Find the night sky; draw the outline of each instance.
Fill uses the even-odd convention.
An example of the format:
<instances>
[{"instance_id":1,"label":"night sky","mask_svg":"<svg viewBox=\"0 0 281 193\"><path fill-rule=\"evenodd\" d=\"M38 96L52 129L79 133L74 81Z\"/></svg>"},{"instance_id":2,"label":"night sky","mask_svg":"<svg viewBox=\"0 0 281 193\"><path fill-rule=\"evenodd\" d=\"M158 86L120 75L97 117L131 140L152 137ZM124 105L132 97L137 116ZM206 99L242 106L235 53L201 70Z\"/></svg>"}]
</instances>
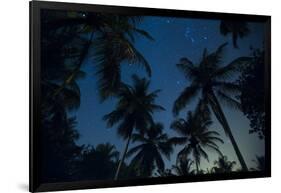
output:
<instances>
[{"instance_id":1,"label":"night sky","mask_svg":"<svg viewBox=\"0 0 281 193\"><path fill-rule=\"evenodd\" d=\"M177 69L176 65L181 57L186 57L195 63L199 62L202 56L203 49L207 48L209 52L213 52L222 43L229 42L225 52L224 63L223 65L227 64L235 58L242 56L249 56L251 52L250 47L258 48L262 48L264 36L264 25L261 23L249 23L251 33L245 38L238 40L239 49L234 49L231 42L231 36L222 36L219 31L220 20L193 19L162 17L151 17L145 16L143 23L138 27L150 33L156 41L151 41L139 36L135 41L135 47L140 51L150 64L152 71L150 92L157 89L162 89L157 99L156 103L164 107L166 111L155 113L155 121L163 123L165 128L165 132L171 137L178 135L170 129L170 124L175 118L172 113L172 107L174 102L184 88L191 83L183 77L185 76ZM118 151L122 152L125 145L125 141L118 137L116 127L108 128L102 118L106 114L114 110L116 99L109 99L101 104L98 95L96 70L93 58L90 55L82 68L87 74L86 78L78 81L81 91L81 107L70 115L76 115L78 123L76 127L81 136L77 143L96 145L100 143L110 142L116 146ZM258 139L257 135L251 135L248 133L250 128L248 119L240 112L227 107L223 107L227 119L240 149L249 168L255 166L253 160L256 155L264 155L264 141ZM232 146L228 139L225 135L223 129L217 121L215 117L212 117L213 123L209 129L218 131L225 143L220 145L220 149L229 159L237 162L236 166L240 167ZM122 64L122 81L131 84L131 74L136 74L142 77L147 75L143 68L138 65L126 64ZM211 151L207 151L210 158L210 165L205 161L201 162L201 168L204 169L213 165L213 161L218 158L217 154ZM175 164L176 156L181 146L176 147L170 162L165 160L167 169L173 164ZM181 112L178 117L186 117L187 110L193 110L197 101L194 101ZM136 145L132 143L129 148Z\"/></svg>"}]
</instances>

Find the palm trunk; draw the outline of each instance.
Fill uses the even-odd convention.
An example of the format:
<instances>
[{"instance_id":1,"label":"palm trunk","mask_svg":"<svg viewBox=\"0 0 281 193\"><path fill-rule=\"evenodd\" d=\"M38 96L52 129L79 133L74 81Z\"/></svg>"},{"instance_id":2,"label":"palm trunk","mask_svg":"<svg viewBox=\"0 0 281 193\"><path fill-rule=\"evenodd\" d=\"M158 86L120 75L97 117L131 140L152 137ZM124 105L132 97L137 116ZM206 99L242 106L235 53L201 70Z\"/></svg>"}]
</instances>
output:
<instances>
[{"instance_id":1,"label":"palm trunk","mask_svg":"<svg viewBox=\"0 0 281 193\"><path fill-rule=\"evenodd\" d=\"M237 42L238 36L239 35L235 32L233 32L232 38L233 46L234 48L238 48Z\"/></svg>"},{"instance_id":2,"label":"palm trunk","mask_svg":"<svg viewBox=\"0 0 281 193\"><path fill-rule=\"evenodd\" d=\"M121 167L124 162L128 149L129 144L131 139L132 133L133 132L131 132L127 140L127 141L122 157L120 161L119 162L114 178L114 180L117 180L118 179Z\"/></svg>"},{"instance_id":3,"label":"palm trunk","mask_svg":"<svg viewBox=\"0 0 281 193\"><path fill-rule=\"evenodd\" d=\"M212 91L209 96L210 102L211 107L217 119L223 127L232 144L237 156L241 166L244 171L248 171L248 168L242 155L234 138L232 133L225 116L221 107L214 93Z\"/></svg>"},{"instance_id":4,"label":"palm trunk","mask_svg":"<svg viewBox=\"0 0 281 193\"><path fill-rule=\"evenodd\" d=\"M199 166L197 162L196 161L196 166L197 176L199 173Z\"/></svg>"}]
</instances>

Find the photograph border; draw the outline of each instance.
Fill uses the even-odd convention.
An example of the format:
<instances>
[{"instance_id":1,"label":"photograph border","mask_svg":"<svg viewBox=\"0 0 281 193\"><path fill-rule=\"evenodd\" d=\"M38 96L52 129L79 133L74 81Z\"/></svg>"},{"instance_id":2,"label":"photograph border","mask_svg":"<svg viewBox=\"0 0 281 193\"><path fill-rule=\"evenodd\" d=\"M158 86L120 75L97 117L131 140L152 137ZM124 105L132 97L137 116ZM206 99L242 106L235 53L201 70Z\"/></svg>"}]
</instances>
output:
<instances>
[{"instance_id":1,"label":"photograph border","mask_svg":"<svg viewBox=\"0 0 281 193\"><path fill-rule=\"evenodd\" d=\"M132 186L147 185L164 184L205 181L224 180L269 177L271 176L271 16L263 15L255 15L211 12L192 11L151 8L101 5L72 3L37 1L29 1L30 38L29 36L30 44L30 70L29 83L30 87L29 91L30 95L29 100L29 120L30 124L29 139L29 192L55 191L85 189L102 188ZM265 50L265 91L266 89L265 97L266 113L265 128L265 171L259 171L239 172L223 174L209 174L190 176L156 177L150 178L121 180L116 181L112 180L102 180L55 183L47 183L41 184L39 180L40 168L40 151L39 147L40 141L39 129L40 125L40 40L40 12L42 9L75 11L96 12L131 15L162 16L188 18L215 19L246 20L250 22L265 22L265 40L264 44Z\"/></svg>"}]
</instances>

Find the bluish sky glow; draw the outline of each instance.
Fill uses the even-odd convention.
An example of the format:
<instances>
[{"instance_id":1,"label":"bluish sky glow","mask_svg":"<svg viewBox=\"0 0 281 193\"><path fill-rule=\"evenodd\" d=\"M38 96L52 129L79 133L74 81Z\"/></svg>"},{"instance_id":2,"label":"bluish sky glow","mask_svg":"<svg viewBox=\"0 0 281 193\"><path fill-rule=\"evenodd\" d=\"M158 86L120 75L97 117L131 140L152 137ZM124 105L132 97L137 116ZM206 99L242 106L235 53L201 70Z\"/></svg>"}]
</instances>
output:
<instances>
[{"instance_id":1,"label":"bluish sky glow","mask_svg":"<svg viewBox=\"0 0 281 193\"><path fill-rule=\"evenodd\" d=\"M166 131L170 137L177 135L170 129L170 125L174 118L172 112L172 106L175 100L183 89L190 83L176 67L176 64L181 57L187 57L195 63L200 61L204 48L207 48L209 52L213 51L220 45L226 42L230 42L225 51L224 64L228 64L232 60L237 57L250 55L250 46L257 48L261 48L263 43L264 33L264 25L260 23L250 23L250 28L251 32L248 37L238 40L239 49L233 49L230 36L225 37L220 34L219 29L219 20L190 19L166 17L145 17L144 22L138 27L150 33L154 37L155 41L151 41L140 37L136 38L135 45L144 56L150 64L152 69L151 84L151 90L162 89L156 102L164 107L166 111L155 113L155 120L163 123ZM100 104L97 91L97 78L95 75L95 67L93 59L89 57L85 63L83 69L87 74L86 78L78 81L81 91L81 105L78 111L70 113L76 115L78 122L77 129L81 135L78 144L90 144L95 145L101 143L109 142L116 145L118 150L122 151L125 144L122 138L119 138L115 128L106 128L106 123L101 119L104 115L114 110L116 99L110 99ZM249 168L255 165L252 160L255 159L255 155L264 155L264 142L258 139L256 135L248 135L249 122L245 116L240 112L224 107L224 112L232 130L235 138ZM221 126L217 122L215 117L213 117L214 124L210 128L219 132L225 143L219 147L223 153L228 156L228 159L236 161L238 167L239 164L231 144L225 135ZM143 68L136 65L124 64L122 66L122 80L127 83L131 83L131 75L135 73L141 77L147 76ZM179 117L185 117L188 110L193 110L197 101L193 101L185 110L180 113ZM175 163L176 155L181 147L177 147L171 159L171 162L165 162L168 168ZM211 165L216 158L218 158L217 154L210 151L209 153ZM201 166L203 169L210 167L208 163L204 161ZM130 147L135 146L135 144L131 144Z\"/></svg>"}]
</instances>

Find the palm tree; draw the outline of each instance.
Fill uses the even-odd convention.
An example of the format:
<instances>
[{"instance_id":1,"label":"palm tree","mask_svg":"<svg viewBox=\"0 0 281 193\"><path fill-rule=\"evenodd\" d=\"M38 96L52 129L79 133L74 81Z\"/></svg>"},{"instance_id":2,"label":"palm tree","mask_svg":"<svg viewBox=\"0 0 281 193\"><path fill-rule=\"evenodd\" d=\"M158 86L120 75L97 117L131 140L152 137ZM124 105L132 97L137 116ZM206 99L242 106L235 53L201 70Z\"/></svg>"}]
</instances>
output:
<instances>
[{"instance_id":1,"label":"palm tree","mask_svg":"<svg viewBox=\"0 0 281 193\"><path fill-rule=\"evenodd\" d=\"M109 18L109 24L110 28L103 30L101 35L96 39L96 43L94 55L94 60L97 64L97 74L99 77L98 85L100 90L100 94L102 99L106 99L107 97L115 94L119 88L121 83L121 64L134 64L139 65L144 68L149 76L151 76L151 72L150 65L138 50L134 47L135 35L139 35L151 40L154 40L147 32L136 27L137 22L135 21L135 17L116 16Z\"/></svg>"},{"instance_id":2,"label":"palm tree","mask_svg":"<svg viewBox=\"0 0 281 193\"><path fill-rule=\"evenodd\" d=\"M234 167L236 164L236 162L234 161L228 161L228 160L227 156L220 156L218 160L214 161L214 165L217 165L211 169L211 172L218 173L228 173L232 172Z\"/></svg>"},{"instance_id":3,"label":"palm tree","mask_svg":"<svg viewBox=\"0 0 281 193\"><path fill-rule=\"evenodd\" d=\"M176 175L181 176L193 175L195 174L195 170L192 169L192 167L194 163L191 159L183 158L181 158L177 163L176 165L172 166L172 168L175 172Z\"/></svg>"},{"instance_id":4,"label":"palm tree","mask_svg":"<svg viewBox=\"0 0 281 193\"><path fill-rule=\"evenodd\" d=\"M56 95L66 86L74 80L76 75L81 68L85 60L89 56L93 56L93 62L97 69L97 73L99 77L98 85L100 89L100 95L103 100L116 93L121 83L120 67L121 63L139 64L144 67L150 77L151 71L149 64L137 49L133 46L136 34L151 40L154 39L144 30L137 28L137 26L141 21L141 17L134 17L105 14L95 13L78 13L67 14L56 19L52 19L45 21L43 26L46 32L47 30L46 39L50 33L52 35L50 39L53 40L54 33L57 37L58 40L62 39L61 36L66 37L64 41L57 41L56 44L58 48L66 48L71 47L70 50L76 50L74 54L71 55L72 67L72 72L67 74L60 86L55 92L54 95ZM78 44L82 44L80 46L72 47ZM88 51L94 51L91 53ZM61 55L64 55L62 51Z\"/></svg>"},{"instance_id":5,"label":"palm tree","mask_svg":"<svg viewBox=\"0 0 281 193\"><path fill-rule=\"evenodd\" d=\"M132 148L128 151L127 156L128 157L135 155L131 162L132 165L138 170L140 175L147 177L151 176L153 171L157 167L158 171L164 172L165 165L163 160L163 156L170 160L170 155L173 151L172 144L168 142L168 135L163 133L163 125L160 123L155 123L148 129L145 135L139 134L132 134L132 142L139 142L140 144Z\"/></svg>"},{"instance_id":6,"label":"palm tree","mask_svg":"<svg viewBox=\"0 0 281 193\"><path fill-rule=\"evenodd\" d=\"M134 131L138 131L142 136L153 122L152 114L156 111L164 110L164 108L154 103L157 96L160 90L156 90L152 92L148 92L150 81L144 78L140 78L135 75L132 76L133 82L133 86L128 85L124 84L122 86L117 94L119 100L116 106L116 109L109 114L105 115L103 119L107 122L108 128L118 124L117 131L119 135L125 140L127 140L125 148L122 157L120 161L116 172L115 179L118 179L118 177L122 163L123 163L127 153L128 148L132 135Z\"/></svg>"},{"instance_id":7,"label":"palm tree","mask_svg":"<svg viewBox=\"0 0 281 193\"><path fill-rule=\"evenodd\" d=\"M223 143L223 140L219 138L219 133L209 130L209 127L212 123L209 110L204 101L200 100L196 108L194 113L189 111L185 120L181 118L175 121L171 124L171 128L177 132L181 137L174 137L171 139L171 143L180 145L184 145L183 149L178 153L178 159L186 159L191 153L194 159L196 167L197 173L201 173L199 168L202 157L209 161L208 156L206 149L213 150L221 155L218 145L215 143L218 142Z\"/></svg>"},{"instance_id":8,"label":"palm tree","mask_svg":"<svg viewBox=\"0 0 281 193\"><path fill-rule=\"evenodd\" d=\"M225 36L229 34L229 33L232 34L232 42L234 47L237 48L238 48L237 41L238 38L242 38L241 39L249 34L250 30L247 22L240 21L236 21L222 20L220 26L220 30L221 34Z\"/></svg>"},{"instance_id":9,"label":"palm tree","mask_svg":"<svg viewBox=\"0 0 281 193\"><path fill-rule=\"evenodd\" d=\"M252 161L256 163L256 167L255 168L251 168L251 170L258 171L264 171L265 169L265 157L263 156L256 156L256 160L254 160Z\"/></svg>"},{"instance_id":10,"label":"palm tree","mask_svg":"<svg viewBox=\"0 0 281 193\"><path fill-rule=\"evenodd\" d=\"M104 160L108 160L117 161L119 157L119 152L117 151L115 146L109 143L104 143L106 144L98 144L95 149L96 152L99 153L100 156L103 157Z\"/></svg>"},{"instance_id":11,"label":"palm tree","mask_svg":"<svg viewBox=\"0 0 281 193\"><path fill-rule=\"evenodd\" d=\"M81 97L80 89L77 83L77 81L85 76L85 74L83 71L79 71L76 75L75 79L74 80L63 87L61 87L59 83L57 81L47 80L42 80L41 83L41 88L42 103L41 110L47 112L52 112L56 111L60 109L61 111L65 110L69 110L68 111L77 109L80 105L80 95ZM59 88L60 92L55 95L54 94Z\"/></svg>"},{"instance_id":12,"label":"palm tree","mask_svg":"<svg viewBox=\"0 0 281 193\"><path fill-rule=\"evenodd\" d=\"M243 157L233 136L230 128L220 103L221 102L231 107L238 109L240 109L240 103L235 100L231 96L240 92L240 89L238 85L232 82L228 81L231 77L233 75L237 72L239 65L249 62L252 59L248 57L240 57L234 60L230 63L226 65L221 65L222 61L222 56L224 49L227 44L225 43L218 47L218 48L215 52L208 54L206 48L203 53L202 59L199 64L194 64L187 58L182 58L177 66L180 70L184 73L185 77L191 80L191 84L187 86L176 100L174 104L173 111L176 115L193 99L200 94L203 102L207 104L211 107L212 111L223 128L226 134L230 139L238 158L243 170L247 171L248 169Z\"/></svg>"},{"instance_id":13,"label":"palm tree","mask_svg":"<svg viewBox=\"0 0 281 193\"><path fill-rule=\"evenodd\" d=\"M95 147L89 146L84 148L83 152L82 152L80 161L78 163L78 175L79 179L88 180L97 180L112 179L112 178L114 174L114 169L119 158L119 153L116 149L114 145L107 143L103 144L99 144Z\"/></svg>"}]
</instances>

